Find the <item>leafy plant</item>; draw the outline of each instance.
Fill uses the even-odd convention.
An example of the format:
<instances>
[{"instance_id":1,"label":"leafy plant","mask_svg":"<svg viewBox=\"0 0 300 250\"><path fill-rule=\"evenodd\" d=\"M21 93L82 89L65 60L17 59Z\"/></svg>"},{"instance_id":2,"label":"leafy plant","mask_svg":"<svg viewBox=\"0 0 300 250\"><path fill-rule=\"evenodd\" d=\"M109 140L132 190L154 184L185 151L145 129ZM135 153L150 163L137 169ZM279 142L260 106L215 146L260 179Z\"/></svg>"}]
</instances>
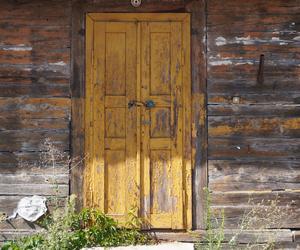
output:
<instances>
[{"instance_id":1,"label":"leafy plant","mask_svg":"<svg viewBox=\"0 0 300 250\"><path fill-rule=\"evenodd\" d=\"M6 243L2 248L2 250L25 250L29 249L36 250L78 250L84 247L92 247L97 246L108 247L142 244L149 244L154 242L149 235L139 231L140 221L135 217L135 213L133 212L125 227L120 226L116 221L95 209L84 209L79 213L75 213L75 197L71 196L64 209L55 209L52 215L49 215L39 223L45 228L40 232L34 235L23 238L19 240Z\"/></svg>"}]
</instances>

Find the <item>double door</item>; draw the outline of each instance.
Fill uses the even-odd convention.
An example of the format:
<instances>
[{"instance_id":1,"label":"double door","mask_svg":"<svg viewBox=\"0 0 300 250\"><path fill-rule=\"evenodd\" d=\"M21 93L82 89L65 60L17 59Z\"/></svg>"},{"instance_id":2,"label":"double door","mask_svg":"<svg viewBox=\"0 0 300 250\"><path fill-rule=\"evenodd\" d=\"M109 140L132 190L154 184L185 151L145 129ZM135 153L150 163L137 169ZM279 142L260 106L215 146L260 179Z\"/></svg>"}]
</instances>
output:
<instances>
[{"instance_id":1,"label":"double door","mask_svg":"<svg viewBox=\"0 0 300 250\"><path fill-rule=\"evenodd\" d=\"M190 47L189 14L88 14L86 21L86 90L85 113L85 151L87 156L84 176L85 182L85 205L97 208L121 222L126 222L129 211L144 219L145 227L169 229L183 229L191 227L191 128L190 115L191 111L190 88Z\"/></svg>"}]
</instances>

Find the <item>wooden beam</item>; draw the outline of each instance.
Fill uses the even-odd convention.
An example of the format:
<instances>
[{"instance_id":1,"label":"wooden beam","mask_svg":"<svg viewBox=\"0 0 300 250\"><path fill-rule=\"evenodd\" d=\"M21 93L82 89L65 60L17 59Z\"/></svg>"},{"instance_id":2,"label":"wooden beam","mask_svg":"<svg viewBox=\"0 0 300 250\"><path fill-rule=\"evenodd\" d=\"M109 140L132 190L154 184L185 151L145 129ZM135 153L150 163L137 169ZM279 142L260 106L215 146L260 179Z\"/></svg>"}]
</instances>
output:
<instances>
[{"instance_id":1,"label":"wooden beam","mask_svg":"<svg viewBox=\"0 0 300 250\"><path fill-rule=\"evenodd\" d=\"M192 140L193 146L192 150L193 154L193 228L198 229L205 229L205 206L204 208L205 195L204 188L207 187L208 180L207 173L207 114L206 81L206 11L205 13L206 5L206 0L201 0L199 1L190 1L186 6L186 10L191 13L192 18L191 22L192 26L191 46L192 84Z\"/></svg>"},{"instance_id":2,"label":"wooden beam","mask_svg":"<svg viewBox=\"0 0 300 250\"><path fill-rule=\"evenodd\" d=\"M84 13L82 13L83 5L79 2L75 2L72 6L72 34L71 69L72 73L71 86L72 103L71 142L71 155L72 159L76 159L77 162L71 163L71 172L70 191L77 196L77 202L76 207L78 210L82 208L83 202L83 184L84 162L85 153L84 146L84 98L85 94L84 87L85 69L84 50L85 43L84 38Z\"/></svg>"}]
</instances>

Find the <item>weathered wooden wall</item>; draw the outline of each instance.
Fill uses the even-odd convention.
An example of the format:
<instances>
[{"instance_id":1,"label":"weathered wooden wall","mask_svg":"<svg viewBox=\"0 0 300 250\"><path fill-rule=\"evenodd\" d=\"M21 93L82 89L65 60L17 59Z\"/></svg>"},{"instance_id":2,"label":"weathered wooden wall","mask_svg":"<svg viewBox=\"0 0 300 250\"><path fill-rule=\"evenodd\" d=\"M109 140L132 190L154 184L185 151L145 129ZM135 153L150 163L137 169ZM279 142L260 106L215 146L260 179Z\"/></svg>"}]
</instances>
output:
<instances>
[{"instance_id":1,"label":"weathered wooden wall","mask_svg":"<svg viewBox=\"0 0 300 250\"><path fill-rule=\"evenodd\" d=\"M284 227L300 227L300 87L300 0L229 0L225 1L209 0L207 12L208 28L207 36L208 40L208 83L209 165L209 186L213 193L213 204L216 209L225 208L227 220L227 226L234 226L245 208L252 208L248 203L250 196L256 203L262 200L274 199L279 195L280 205L290 204L293 209L292 218L285 220ZM257 83L260 55L264 54L264 83ZM233 97L239 97L241 101L237 104L233 103Z\"/></svg>"},{"instance_id":2,"label":"weathered wooden wall","mask_svg":"<svg viewBox=\"0 0 300 250\"><path fill-rule=\"evenodd\" d=\"M282 205L290 203L294 211L292 219L286 220L285 228L300 227L300 105L300 50L300 0L208 0L206 9L207 27L207 50L208 144L209 148L208 157L208 184L213 193L213 207L217 210L225 207L228 227L235 226L244 208L252 208L248 203L249 197L253 197L254 201L274 198L278 194ZM54 189L46 180L53 177L52 169L35 167L33 163L37 162L42 141L47 137L68 153L71 147L70 142L71 99L70 94L70 62L72 0L14 0L2 0L0 5L0 211L10 214L21 197L34 194L51 195ZM196 70L192 78L196 84L193 90L196 94L193 100L193 107L202 107L205 102L205 72L198 74ZM192 32L193 52L200 57L193 56L192 63L200 68L203 63L201 52L206 39L199 40L197 35L201 33L201 29L193 28ZM198 143L197 138L203 134L206 123L199 118L200 134L195 133L196 156L195 163L200 165L207 160L198 149L205 150L207 142ZM56 174L62 196L66 196L69 190L68 166L61 166ZM161 12L180 11L185 7L180 1L167 1L161 4ZM116 12L124 11L125 5L123 0L119 7L114 3L99 0L100 6L105 11L113 7ZM257 84L259 57L263 54L265 58L264 67L264 82ZM0 228L7 230L14 228L25 229L31 228L20 220L11 224L2 224ZM186 1L186 10L191 11L198 8L198 14L203 12L194 1ZM147 11L152 12L158 7L157 2L145 1ZM192 15L193 22L199 27L205 21L203 16ZM74 67L73 78L75 83L83 75ZM233 104L233 97L240 97L239 104ZM174 9L169 9L170 2L174 3ZM81 94L75 93L74 98L81 98ZM197 210L203 209L199 202ZM201 181L206 181L205 174ZM74 102L74 108L79 102ZM207 112L201 109L199 113Z\"/></svg>"},{"instance_id":3,"label":"weathered wooden wall","mask_svg":"<svg viewBox=\"0 0 300 250\"><path fill-rule=\"evenodd\" d=\"M18 1L3 0L0 4L0 212L11 215L21 197L37 194L47 196L55 192L54 178L62 196L67 196L69 189L68 166L60 166L53 173L53 169L41 166L37 166L42 148L41 144L47 138L63 150L69 153L70 96L69 92L70 72L70 2L57 0L50 1L30 0ZM10 223L1 223L0 229L10 230L16 227L25 229L30 227L18 219Z\"/></svg>"}]
</instances>

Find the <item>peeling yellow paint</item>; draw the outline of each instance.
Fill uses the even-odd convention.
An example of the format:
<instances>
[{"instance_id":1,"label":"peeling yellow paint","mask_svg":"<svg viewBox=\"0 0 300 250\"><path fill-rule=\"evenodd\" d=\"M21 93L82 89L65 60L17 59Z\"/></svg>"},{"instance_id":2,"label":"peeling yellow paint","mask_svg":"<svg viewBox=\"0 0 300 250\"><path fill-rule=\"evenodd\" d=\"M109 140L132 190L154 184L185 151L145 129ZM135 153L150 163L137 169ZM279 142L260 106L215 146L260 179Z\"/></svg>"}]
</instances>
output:
<instances>
[{"instance_id":1,"label":"peeling yellow paint","mask_svg":"<svg viewBox=\"0 0 300 250\"><path fill-rule=\"evenodd\" d=\"M159 15L162 20L151 21L152 17L156 18L158 14L142 14L143 18L147 17L149 21L137 22L138 15L131 21L121 21L126 15L111 14L116 21L119 17L119 22L95 21L102 17L97 14L88 14L94 18L87 18L86 107L86 135L85 146L87 151L91 156L86 162L86 168L84 178L85 205L98 208L103 212L123 223L127 218L129 210L135 206L140 213L135 215L142 216L147 223L144 227L182 229L191 227L192 215L191 197L191 121L190 64L182 60L190 58L190 26L189 15L174 14L174 21L168 16ZM149 100L155 101L156 106L150 109L140 104L129 108L127 102L134 100L142 104ZM206 121L201 120L201 125ZM207 112L204 108L201 112Z\"/></svg>"}]
</instances>

